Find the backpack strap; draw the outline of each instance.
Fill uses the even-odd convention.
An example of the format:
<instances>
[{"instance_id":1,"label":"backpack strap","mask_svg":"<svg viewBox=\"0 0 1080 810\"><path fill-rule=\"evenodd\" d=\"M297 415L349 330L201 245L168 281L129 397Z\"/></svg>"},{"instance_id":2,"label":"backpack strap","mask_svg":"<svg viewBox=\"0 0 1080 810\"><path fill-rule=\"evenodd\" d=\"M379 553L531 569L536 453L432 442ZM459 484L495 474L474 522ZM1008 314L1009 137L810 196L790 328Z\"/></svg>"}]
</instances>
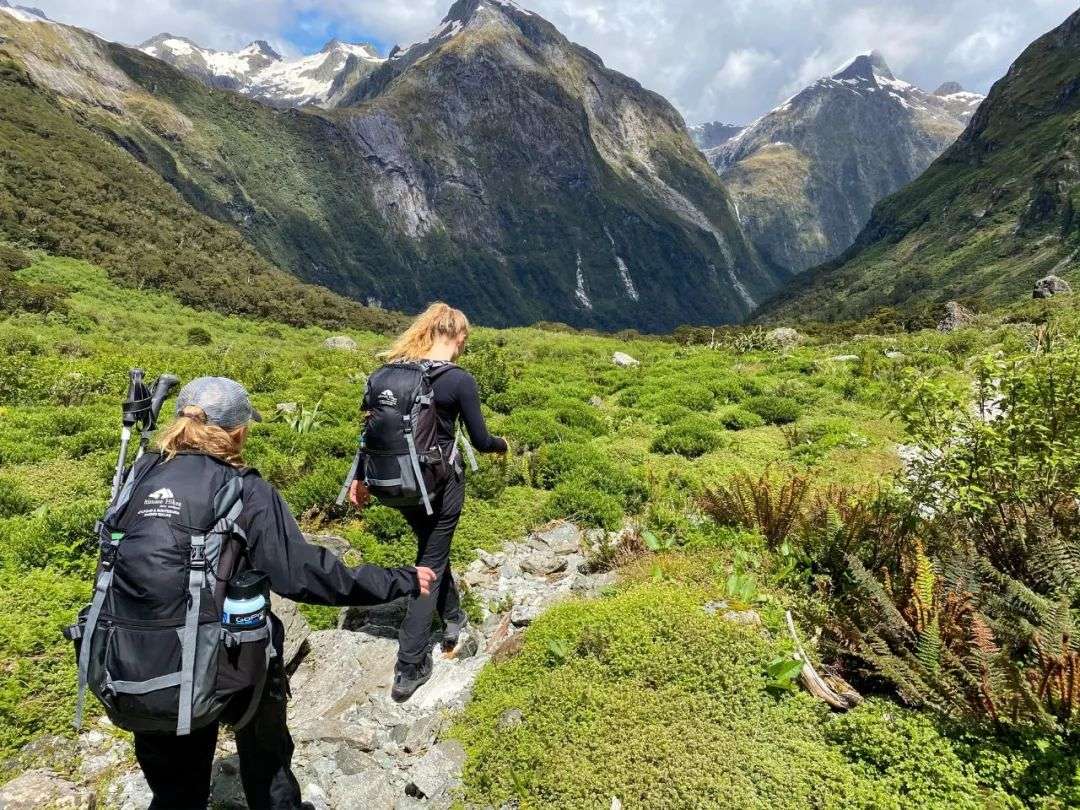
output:
<instances>
[{"instance_id":1,"label":"backpack strap","mask_svg":"<svg viewBox=\"0 0 1080 810\"><path fill-rule=\"evenodd\" d=\"M176 734L181 737L190 734L193 713L194 679L199 621L201 612L203 592L207 584L207 557L206 550L208 539L215 538L219 541L231 534L246 540L246 534L237 526L237 521L243 510L243 487L244 471L239 471L215 494L214 505L216 520L209 533L192 535L188 585L188 604L181 636L181 660L179 704Z\"/></svg>"},{"instance_id":2,"label":"backpack strap","mask_svg":"<svg viewBox=\"0 0 1080 810\"><path fill-rule=\"evenodd\" d=\"M403 415L404 433L412 467L427 515L430 516L434 514L431 501L419 462L419 457L417 451L413 434L412 415Z\"/></svg>"},{"instance_id":3,"label":"backpack strap","mask_svg":"<svg viewBox=\"0 0 1080 810\"><path fill-rule=\"evenodd\" d=\"M123 514L136 488L161 459L159 454L147 454L133 465L122 488L102 519L96 526L99 536L100 550L100 571L95 584L95 590L83 627L74 626L68 629L67 636L73 640L80 640L78 663L78 688L74 724L77 729L81 727L83 722L92 640L102 610L112 584L116 553L124 536L123 532L115 531L116 519Z\"/></svg>"}]
</instances>

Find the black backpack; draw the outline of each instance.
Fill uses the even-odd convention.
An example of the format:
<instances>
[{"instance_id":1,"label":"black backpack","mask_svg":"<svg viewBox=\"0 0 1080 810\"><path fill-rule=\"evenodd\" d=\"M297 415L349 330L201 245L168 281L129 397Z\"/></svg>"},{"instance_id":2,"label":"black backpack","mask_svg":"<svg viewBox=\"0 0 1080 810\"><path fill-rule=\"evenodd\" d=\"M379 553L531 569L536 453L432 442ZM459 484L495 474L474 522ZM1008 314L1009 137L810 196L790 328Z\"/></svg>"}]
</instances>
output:
<instances>
[{"instance_id":1,"label":"black backpack","mask_svg":"<svg viewBox=\"0 0 1080 810\"><path fill-rule=\"evenodd\" d=\"M100 554L93 600L65 634L75 645L80 679L75 726L81 725L86 688L100 700L113 724L128 731L185 734L218 720L236 695L251 688L253 697L235 726L249 722L260 700L273 650L269 609L263 626L234 633L221 626L227 581L246 565L246 541L236 522L243 509L244 478L257 472L235 469L204 455L181 455L166 463L158 454L146 454L134 464L119 494L97 526Z\"/></svg>"},{"instance_id":2,"label":"black backpack","mask_svg":"<svg viewBox=\"0 0 1080 810\"><path fill-rule=\"evenodd\" d=\"M437 442L437 415L433 395L433 382L442 374L458 366L445 362L393 362L375 371L368 379L362 403L364 422L357 455L338 500L342 505L353 480L359 477L371 493L387 506L406 508L423 505L428 516L433 514L432 501L442 489L453 472L457 457L457 441L449 451ZM477 464L466 441L466 449L474 470Z\"/></svg>"}]
</instances>

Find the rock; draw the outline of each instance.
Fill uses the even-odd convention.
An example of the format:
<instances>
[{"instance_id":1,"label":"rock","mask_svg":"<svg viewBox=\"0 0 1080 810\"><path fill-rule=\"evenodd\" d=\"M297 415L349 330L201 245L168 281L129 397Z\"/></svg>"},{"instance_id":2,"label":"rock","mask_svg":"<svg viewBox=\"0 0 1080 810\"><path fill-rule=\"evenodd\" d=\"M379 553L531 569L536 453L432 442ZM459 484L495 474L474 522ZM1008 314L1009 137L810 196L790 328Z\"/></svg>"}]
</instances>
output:
<instances>
[{"instance_id":1,"label":"rock","mask_svg":"<svg viewBox=\"0 0 1080 810\"><path fill-rule=\"evenodd\" d=\"M107 806L119 810L146 810L153 799L152 793L141 771L137 770L123 775L109 787Z\"/></svg>"},{"instance_id":2,"label":"rock","mask_svg":"<svg viewBox=\"0 0 1080 810\"><path fill-rule=\"evenodd\" d=\"M558 555L566 555L579 553L581 549L583 534L580 528L571 522L561 522L547 529L534 533L530 539L530 545L539 550L547 549Z\"/></svg>"},{"instance_id":3,"label":"rock","mask_svg":"<svg viewBox=\"0 0 1080 810\"><path fill-rule=\"evenodd\" d=\"M538 551L528 556L521 561L521 569L526 572L538 576L547 576L565 570L567 563L566 559L558 556L550 551L546 552Z\"/></svg>"},{"instance_id":4,"label":"rock","mask_svg":"<svg viewBox=\"0 0 1080 810\"><path fill-rule=\"evenodd\" d=\"M945 304L945 313L937 328L939 332L947 333L952 332L970 325L974 319L974 314L955 301L950 301Z\"/></svg>"},{"instance_id":5,"label":"rock","mask_svg":"<svg viewBox=\"0 0 1080 810\"><path fill-rule=\"evenodd\" d=\"M625 368L637 367L640 366L640 361L625 353L616 351L612 357L612 362L617 366Z\"/></svg>"},{"instance_id":6,"label":"rock","mask_svg":"<svg viewBox=\"0 0 1080 810\"><path fill-rule=\"evenodd\" d=\"M621 800L618 798L613 796L611 800L610 810L623 810L623 806Z\"/></svg>"},{"instance_id":7,"label":"rock","mask_svg":"<svg viewBox=\"0 0 1080 810\"><path fill-rule=\"evenodd\" d=\"M398 791L391 782L387 772L380 768L374 767L369 770L342 777L335 780L329 795L330 805L336 810L393 810L398 796Z\"/></svg>"},{"instance_id":8,"label":"rock","mask_svg":"<svg viewBox=\"0 0 1080 810\"><path fill-rule=\"evenodd\" d=\"M313 632L308 640L310 649L291 678L292 700L289 707L290 722L296 727L315 720L341 720L352 706L368 704L370 695L385 693L392 681L397 652L397 639L337 630Z\"/></svg>"},{"instance_id":9,"label":"rock","mask_svg":"<svg viewBox=\"0 0 1080 810\"><path fill-rule=\"evenodd\" d=\"M430 800L437 800L446 794L460 783L460 775L465 764L466 754L464 747L459 742L451 740L442 742L432 748L410 771L406 791L409 795Z\"/></svg>"},{"instance_id":10,"label":"rock","mask_svg":"<svg viewBox=\"0 0 1080 810\"><path fill-rule=\"evenodd\" d=\"M719 612L728 610L728 603L725 601L710 601L703 606L703 610L709 615L716 616Z\"/></svg>"},{"instance_id":11,"label":"rock","mask_svg":"<svg viewBox=\"0 0 1080 810\"><path fill-rule=\"evenodd\" d=\"M322 718L318 718L292 728L290 732L296 745L321 742L336 743L345 743L361 751L369 753L375 750L378 745L377 735L373 727Z\"/></svg>"},{"instance_id":12,"label":"rock","mask_svg":"<svg viewBox=\"0 0 1080 810\"><path fill-rule=\"evenodd\" d=\"M335 554L340 557L352 550L350 543L344 538L333 535L309 534L304 534L304 538L310 543L329 549Z\"/></svg>"},{"instance_id":13,"label":"rock","mask_svg":"<svg viewBox=\"0 0 1080 810\"><path fill-rule=\"evenodd\" d=\"M422 717L411 723L398 726L393 730L391 737L406 753L415 754L427 750L436 740L442 728L443 722L442 717L436 713Z\"/></svg>"},{"instance_id":14,"label":"rock","mask_svg":"<svg viewBox=\"0 0 1080 810\"><path fill-rule=\"evenodd\" d=\"M762 621L759 614L756 611L750 610L744 611L728 611L723 614L723 619L732 623L750 627L758 627L762 625Z\"/></svg>"},{"instance_id":15,"label":"rock","mask_svg":"<svg viewBox=\"0 0 1080 810\"><path fill-rule=\"evenodd\" d=\"M489 570L494 570L499 568L506 559L505 553L491 553L479 548L476 553L479 561Z\"/></svg>"},{"instance_id":16,"label":"rock","mask_svg":"<svg viewBox=\"0 0 1080 810\"><path fill-rule=\"evenodd\" d=\"M884 355L887 359L894 360L901 360L906 358L906 356L903 352L895 351L887 351Z\"/></svg>"},{"instance_id":17,"label":"rock","mask_svg":"<svg viewBox=\"0 0 1080 810\"><path fill-rule=\"evenodd\" d=\"M282 403L277 403L275 407L275 412L280 415L289 415L294 414L299 410L299 406L297 402L286 402Z\"/></svg>"},{"instance_id":18,"label":"rock","mask_svg":"<svg viewBox=\"0 0 1080 810\"><path fill-rule=\"evenodd\" d=\"M284 638L283 661L286 669L290 670L307 648L307 640L311 633L311 629L306 619L300 611L299 604L273 593L272 598L272 611L281 621L284 626L285 633Z\"/></svg>"},{"instance_id":19,"label":"rock","mask_svg":"<svg viewBox=\"0 0 1080 810\"><path fill-rule=\"evenodd\" d=\"M831 357L830 360L834 362L855 362L861 359L859 355L847 354L849 355L839 355Z\"/></svg>"},{"instance_id":20,"label":"rock","mask_svg":"<svg viewBox=\"0 0 1080 810\"><path fill-rule=\"evenodd\" d=\"M0 788L0 810L37 810L46 808L50 810L94 810L97 802L92 791L79 787L49 771L43 770L32 770L24 773Z\"/></svg>"},{"instance_id":21,"label":"rock","mask_svg":"<svg viewBox=\"0 0 1080 810\"><path fill-rule=\"evenodd\" d=\"M589 403L592 407L599 408L604 406L604 400L600 397L595 395L590 398Z\"/></svg>"},{"instance_id":22,"label":"rock","mask_svg":"<svg viewBox=\"0 0 1080 810\"><path fill-rule=\"evenodd\" d=\"M326 339L323 344L324 348L333 350L354 351L358 350L358 345L353 338L346 336L335 336Z\"/></svg>"},{"instance_id":23,"label":"rock","mask_svg":"<svg viewBox=\"0 0 1080 810\"><path fill-rule=\"evenodd\" d=\"M511 559L507 559L500 568L500 576L504 579L516 579L522 575L522 570L520 565Z\"/></svg>"},{"instance_id":24,"label":"rock","mask_svg":"<svg viewBox=\"0 0 1080 810\"><path fill-rule=\"evenodd\" d=\"M500 730L504 731L509 730L521 725L523 721L523 714L520 709L512 708L504 711L500 716L497 725Z\"/></svg>"},{"instance_id":25,"label":"rock","mask_svg":"<svg viewBox=\"0 0 1080 810\"><path fill-rule=\"evenodd\" d=\"M512 624L518 627L526 626L530 624L537 618L541 611L540 607L535 604L518 604L513 607L510 616Z\"/></svg>"},{"instance_id":26,"label":"rock","mask_svg":"<svg viewBox=\"0 0 1080 810\"><path fill-rule=\"evenodd\" d=\"M517 633L514 635L510 636L497 645L492 651L491 659L494 663L499 664L507 662L517 656L522 650L524 643L524 633Z\"/></svg>"},{"instance_id":27,"label":"rock","mask_svg":"<svg viewBox=\"0 0 1080 810\"><path fill-rule=\"evenodd\" d=\"M805 339L803 335L793 328L787 327L781 327L769 331L765 336L765 341L778 348L784 349L793 347L802 343Z\"/></svg>"},{"instance_id":28,"label":"rock","mask_svg":"<svg viewBox=\"0 0 1080 810\"><path fill-rule=\"evenodd\" d=\"M1051 298L1060 294L1068 294L1072 292L1071 284L1065 280L1055 275L1049 275L1035 283L1033 294L1033 298L1038 299L1044 299Z\"/></svg>"}]
</instances>

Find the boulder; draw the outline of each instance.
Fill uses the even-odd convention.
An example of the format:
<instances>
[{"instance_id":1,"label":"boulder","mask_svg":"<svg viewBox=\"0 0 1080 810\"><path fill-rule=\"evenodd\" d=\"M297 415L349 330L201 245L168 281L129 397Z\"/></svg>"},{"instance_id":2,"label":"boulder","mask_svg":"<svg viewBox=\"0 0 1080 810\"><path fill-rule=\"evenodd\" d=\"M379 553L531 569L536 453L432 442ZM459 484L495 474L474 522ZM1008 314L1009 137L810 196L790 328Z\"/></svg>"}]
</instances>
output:
<instances>
[{"instance_id":1,"label":"boulder","mask_svg":"<svg viewBox=\"0 0 1080 810\"><path fill-rule=\"evenodd\" d=\"M333 350L350 351L357 351L358 345L353 338L346 336L335 336L326 339L323 344L324 348Z\"/></svg>"},{"instance_id":2,"label":"boulder","mask_svg":"<svg viewBox=\"0 0 1080 810\"><path fill-rule=\"evenodd\" d=\"M511 621L515 626L522 627L529 625L539 616L541 609L537 604L518 604L513 607L510 615Z\"/></svg>"},{"instance_id":3,"label":"boulder","mask_svg":"<svg viewBox=\"0 0 1080 810\"><path fill-rule=\"evenodd\" d=\"M94 810L97 802L92 791L79 787L50 771L42 770L32 770L24 773L0 788L0 809L5 810L36 810L41 807L50 810Z\"/></svg>"},{"instance_id":4,"label":"boulder","mask_svg":"<svg viewBox=\"0 0 1080 810\"><path fill-rule=\"evenodd\" d=\"M765 341L775 347L783 349L794 347L802 343L805 339L803 335L793 328L787 327L781 327L769 331L765 336Z\"/></svg>"},{"instance_id":5,"label":"boulder","mask_svg":"<svg viewBox=\"0 0 1080 810\"><path fill-rule=\"evenodd\" d=\"M956 301L946 302L944 315L937 328L939 332L947 333L952 332L970 325L974 319L975 315Z\"/></svg>"},{"instance_id":6,"label":"boulder","mask_svg":"<svg viewBox=\"0 0 1080 810\"><path fill-rule=\"evenodd\" d=\"M616 351L612 357L612 362L617 366L625 368L628 368L640 366L640 361L625 353Z\"/></svg>"},{"instance_id":7,"label":"boulder","mask_svg":"<svg viewBox=\"0 0 1080 810\"><path fill-rule=\"evenodd\" d=\"M446 795L460 783L460 775L465 764L466 754L464 747L459 742L451 740L442 742L432 748L411 770L406 790L407 794L417 798L425 798L431 801L435 801Z\"/></svg>"},{"instance_id":8,"label":"boulder","mask_svg":"<svg viewBox=\"0 0 1080 810\"><path fill-rule=\"evenodd\" d=\"M1049 275L1044 278L1039 280L1035 285L1033 295L1034 299L1044 299L1051 298L1060 294L1068 294L1072 292L1071 284L1065 280L1055 275Z\"/></svg>"},{"instance_id":9,"label":"boulder","mask_svg":"<svg viewBox=\"0 0 1080 810\"><path fill-rule=\"evenodd\" d=\"M442 717L438 714L432 714L421 717L410 723L400 725L394 728L391 737L406 753L415 754L425 751L435 742L443 725Z\"/></svg>"},{"instance_id":10,"label":"boulder","mask_svg":"<svg viewBox=\"0 0 1080 810\"><path fill-rule=\"evenodd\" d=\"M306 649L307 640L311 633L311 629L306 619L300 611L299 604L273 593L272 598L272 606L273 612L282 622L285 632L284 639L283 662L287 670L291 669Z\"/></svg>"},{"instance_id":11,"label":"boulder","mask_svg":"<svg viewBox=\"0 0 1080 810\"><path fill-rule=\"evenodd\" d=\"M601 408L604 404L604 400L600 397L595 395L590 398L589 403L592 407Z\"/></svg>"},{"instance_id":12,"label":"boulder","mask_svg":"<svg viewBox=\"0 0 1080 810\"><path fill-rule=\"evenodd\" d=\"M579 527L569 522L560 522L548 528L534 533L530 539L530 545L540 551L547 550L557 555L567 555L579 553L582 545L583 533Z\"/></svg>"},{"instance_id":13,"label":"boulder","mask_svg":"<svg viewBox=\"0 0 1080 810\"><path fill-rule=\"evenodd\" d=\"M504 731L509 730L521 725L523 721L523 714L521 710L516 708L512 708L504 711L500 716L497 724L499 729Z\"/></svg>"},{"instance_id":14,"label":"boulder","mask_svg":"<svg viewBox=\"0 0 1080 810\"><path fill-rule=\"evenodd\" d=\"M567 560L549 551L537 551L523 559L520 564L523 571L538 576L547 576L565 570L567 566Z\"/></svg>"},{"instance_id":15,"label":"boulder","mask_svg":"<svg viewBox=\"0 0 1080 810\"><path fill-rule=\"evenodd\" d=\"M830 360L834 362L843 362L841 363L854 362L858 361L861 359L859 355L839 355L831 357Z\"/></svg>"}]
</instances>

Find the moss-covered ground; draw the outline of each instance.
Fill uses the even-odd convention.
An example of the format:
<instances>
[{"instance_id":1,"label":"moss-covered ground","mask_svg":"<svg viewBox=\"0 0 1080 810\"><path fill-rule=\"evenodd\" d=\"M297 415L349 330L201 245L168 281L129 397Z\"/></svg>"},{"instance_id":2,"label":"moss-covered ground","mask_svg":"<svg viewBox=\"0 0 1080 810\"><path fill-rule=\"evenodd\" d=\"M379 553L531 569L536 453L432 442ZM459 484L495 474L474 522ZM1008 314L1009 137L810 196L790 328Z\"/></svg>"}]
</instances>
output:
<instances>
[{"instance_id":1,"label":"moss-covered ground","mask_svg":"<svg viewBox=\"0 0 1080 810\"><path fill-rule=\"evenodd\" d=\"M894 473L902 430L889 413L892 394L911 368L967 386L966 364L974 353L1019 350L1031 337L1010 325L992 324L952 335L929 333L812 343L783 352L752 341L735 349L680 345L674 341L596 336L549 329L476 330L464 362L477 376L493 430L508 437L514 450L506 460L487 460L469 483L470 498L454 548L456 564L468 564L478 547L494 549L550 519L567 517L609 530L635 520L655 548L624 569L619 585L599 600L561 605L529 629L521 656L482 674L473 704L451 732L467 745L466 799L484 804L518 800L523 807L606 807L616 795L629 807L1065 807L1078 800L1077 760L1050 738L1005 740L874 699L849 716L830 716L803 694L767 688L769 664L788 654L780 627L784 609L794 607L813 618L815 605L786 588L759 537L718 527L698 510L696 496L741 471L795 469L821 485L868 486ZM57 284L66 294L66 312L0 312L0 755L9 756L40 734L69 733L75 686L72 654L58 633L88 597L93 558L91 526L104 507L119 433L119 408L130 367L191 377L217 373L242 380L268 418L285 402L310 416L301 427L279 417L253 429L248 461L282 491L306 528L348 537L357 560L394 565L412 560L412 537L396 512L377 506L357 515L332 506L356 440L358 398L387 336L353 332L358 352L324 349L328 331L189 309L163 293L116 287L103 270L79 261L41 256L17 276L22 282ZM762 628L741 628L701 609L709 601L731 597L732 571L750 583L737 594L764 618ZM522 725L502 731L497 720L508 707L522 710ZM611 363L616 349L642 361L625 370ZM332 623L333 613L311 611L317 623Z\"/></svg>"}]
</instances>

